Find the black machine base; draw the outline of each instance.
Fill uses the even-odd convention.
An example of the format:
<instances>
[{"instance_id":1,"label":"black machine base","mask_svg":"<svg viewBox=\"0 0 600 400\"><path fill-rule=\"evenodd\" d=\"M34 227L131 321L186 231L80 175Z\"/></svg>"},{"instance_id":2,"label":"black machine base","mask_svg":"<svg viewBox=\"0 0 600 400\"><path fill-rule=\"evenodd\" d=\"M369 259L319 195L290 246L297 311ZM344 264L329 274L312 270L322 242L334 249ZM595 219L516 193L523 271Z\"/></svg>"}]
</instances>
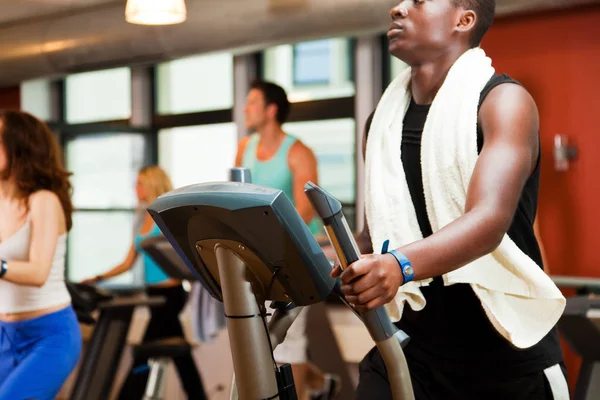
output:
<instances>
[{"instance_id":1,"label":"black machine base","mask_svg":"<svg viewBox=\"0 0 600 400\"><path fill-rule=\"evenodd\" d=\"M277 367L277 381L278 385L279 397L282 400L298 400L296 392L292 373L292 369L290 364L285 364Z\"/></svg>"}]
</instances>

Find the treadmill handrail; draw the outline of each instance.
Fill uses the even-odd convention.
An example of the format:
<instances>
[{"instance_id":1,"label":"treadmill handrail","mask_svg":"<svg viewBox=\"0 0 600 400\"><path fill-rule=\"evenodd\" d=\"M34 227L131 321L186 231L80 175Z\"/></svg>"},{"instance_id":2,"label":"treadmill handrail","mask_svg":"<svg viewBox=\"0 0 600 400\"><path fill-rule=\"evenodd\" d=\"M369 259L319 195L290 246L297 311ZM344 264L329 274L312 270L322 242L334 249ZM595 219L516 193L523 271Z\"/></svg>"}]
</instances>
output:
<instances>
[{"instance_id":1,"label":"treadmill handrail","mask_svg":"<svg viewBox=\"0 0 600 400\"><path fill-rule=\"evenodd\" d=\"M97 309L120 308L135 306L141 306L154 307L162 305L166 303L166 298L159 296L153 296L151 297L141 297L135 298L121 297L123 298L118 297L107 301L100 302Z\"/></svg>"},{"instance_id":2,"label":"treadmill handrail","mask_svg":"<svg viewBox=\"0 0 600 400\"><path fill-rule=\"evenodd\" d=\"M569 288L582 288L587 287L591 288L600 289L600 278L574 277L576 276L562 276L554 275L550 277L553 281L558 287Z\"/></svg>"}]
</instances>

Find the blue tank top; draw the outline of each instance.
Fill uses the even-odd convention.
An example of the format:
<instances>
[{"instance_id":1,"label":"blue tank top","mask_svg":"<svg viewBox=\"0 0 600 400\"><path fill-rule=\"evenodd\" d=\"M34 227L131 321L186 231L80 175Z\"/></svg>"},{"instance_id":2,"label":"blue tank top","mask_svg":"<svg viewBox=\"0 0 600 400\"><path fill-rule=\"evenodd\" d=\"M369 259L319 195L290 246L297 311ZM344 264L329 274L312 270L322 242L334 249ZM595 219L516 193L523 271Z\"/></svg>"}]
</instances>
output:
<instances>
[{"instance_id":1,"label":"blue tank top","mask_svg":"<svg viewBox=\"0 0 600 400\"><path fill-rule=\"evenodd\" d=\"M282 190L294 205L293 186L293 176L288 164L288 155L292 145L296 142L296 138L287 134L277 151L269 160L264 161L258 160L256 156L258 145L260 138L259 134L253 134L250 138L247 143L242 161L242 166L251 170L252 183L258 185ZM314 235L322 233L322 225L316 217L308 226L310 231Z\"/></svg>"},{"instance_id":2,"label":"blue tank top","mask_svg":"<svg viewBox=\"0 0 600 400\"><path fill-rule=\"evenodd\" d=\"M140 243L144 240L150 237L160 235L161 231L155 223L152 228L147 234L137 233L134 240L135 248L142 257L144 266L145 280L146 284L151 285L161 283L170 279L169 277L152 258L140 247Z\"/></svg>"}]
</instances>

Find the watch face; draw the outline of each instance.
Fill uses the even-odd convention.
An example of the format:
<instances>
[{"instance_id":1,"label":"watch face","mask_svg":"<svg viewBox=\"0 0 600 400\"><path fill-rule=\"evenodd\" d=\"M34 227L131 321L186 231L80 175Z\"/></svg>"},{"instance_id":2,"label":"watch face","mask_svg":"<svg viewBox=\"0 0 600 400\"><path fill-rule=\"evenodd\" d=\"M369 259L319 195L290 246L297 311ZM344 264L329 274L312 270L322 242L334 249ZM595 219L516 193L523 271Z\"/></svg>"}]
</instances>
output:
<instances>
[{"instance_id":1,"label":"watch face","mask_svg":"<svg viewBox=\"0 0 600 400\"><path fill-rule=\"evenodd\" d=\"M405 276L409 276L413 275L413 270L412 266L407 266L404 270L404 274Z\"/></svg>"}]
</instances>

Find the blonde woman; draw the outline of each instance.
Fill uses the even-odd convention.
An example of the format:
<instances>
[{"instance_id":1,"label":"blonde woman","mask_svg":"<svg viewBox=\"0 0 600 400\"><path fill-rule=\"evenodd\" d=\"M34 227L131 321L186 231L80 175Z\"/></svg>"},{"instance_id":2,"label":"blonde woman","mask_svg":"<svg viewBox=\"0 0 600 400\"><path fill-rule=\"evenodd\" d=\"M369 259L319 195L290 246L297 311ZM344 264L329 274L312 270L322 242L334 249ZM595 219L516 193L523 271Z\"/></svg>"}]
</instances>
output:
<instances>
[{"instance_id":1,"label":"blonde woman","mask_svg":"<svg viewBox=\"0 0 600 400\"><path fill-rule=\"evenodd\" d=\"M143 252L139 245L145 238L162 234L148 213L145 213L139 228L136 232L134 241L125 260L114 268L91 281L98 282L121 274L131 269L139 255L143 257L145 280L149 296L160 296L166 298L166 302L163 306L151 308L151 319L148 325L143 341L147 342L167 338L184 336L182 327L178 317L187 300L187 294L178 280L171 279L149 255ZM157 166L149 166L141 169L138 175L136 186L136 193L140 204L150 204L159 196L173 189L171 181L163 169ZM188 355L174 360L182 383L189 399L206 399L200 376L192 357ZM130 372L121 390L119 398L133 400L142 399L148 376L147 372L133 372L134 368L145 364L147 359L135 359Z\"/></svg>"}]
</instances>

